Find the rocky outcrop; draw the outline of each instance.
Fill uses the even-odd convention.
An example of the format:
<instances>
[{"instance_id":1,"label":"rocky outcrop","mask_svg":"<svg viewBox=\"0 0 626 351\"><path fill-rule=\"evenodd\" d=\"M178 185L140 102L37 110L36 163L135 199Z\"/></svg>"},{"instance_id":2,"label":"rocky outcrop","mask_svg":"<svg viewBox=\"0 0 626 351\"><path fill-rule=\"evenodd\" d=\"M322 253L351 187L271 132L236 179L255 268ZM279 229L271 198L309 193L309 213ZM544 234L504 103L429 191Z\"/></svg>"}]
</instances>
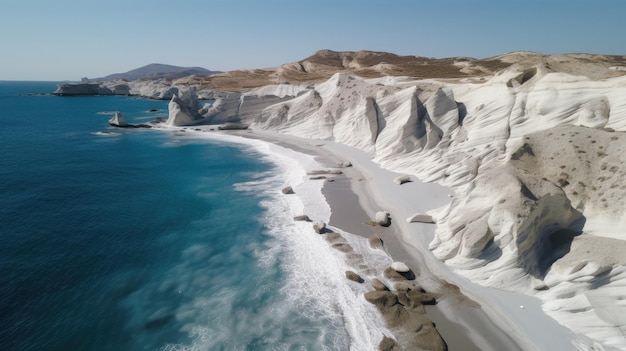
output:
<instances>
[{"instance_id":1,"label":"rocky outcrop","mask_svg":"<svg viewBox=\"0 0 626 351\"><path fill-rule=\"evenodd\" d=\"M346 270L345 275L347 279L358 283L362 283L363 281L363 280L356 272L352 271L347 271Z\"/></svg>"},{"instance_id":2,"label":"rocky outcrop","mask_svg":"<svg viewBox=\"0 0 626 351\"><path fill-rule=\"evenodd\" d=\"M433 217L431 215L422 213L417 213L411 216L412 217L407 218L407 222L410 223L416 222L427 223L434 223Z\"/></svg>"},{"instance_id":3,"label":"rocky outcrop","mask_svg":"<svg viewBox=\"0 0 626 351\"><path fill-rule=\"evenodd\" d=\"M68 83L66 84L61 84L57 85L57 89L52 93L53 95L64 96L96 95L114 95L112 91L99 83Z\"/></svg>"},{"instance_id":4,"label":"rocky outcrop","mask_svg":"<svg viewBox=\"0 0 626 351\"><path fill-rule=\"evenodd\" d=\"M202 116L198 113L199 105L197 97L193 88L181 92L180 90L179 95L175 94L168 105L169 114L166 123L167 125L176 126L187 126L201 123L203 120Z\"/></svg>"},{"instance_id":5,"label":"rocky outcrop","mask_svg":"<svg viewBox=\"0 0 626 351\"><path fill-rule=\"evenodd\" d=\"M376 234L372 234L368 239L368 242L371 248L376 249L382 249L383 245L383 242L381 238Z\"/></svg>"},{"instance_id":6,"label":"rocky outcrop","mask_svg":"<svg viewBox=\"0 0 626 351\"><path fill-rule=\"evenodd\" d=\"M318 221L313 224L313 228L316 233L321 234L326 232L326 223L325 223L322 221Z\"/></svg>"},{"instance_id":7,"label":"rocky outcrop","mask_svg":"<svg viewBox=\"0 0 626 351\"><path fill-rule=\"evenodd\" d=\"M110 125L118 127L128 127L129 125L122 115L119 111L115 111L114 116L108 121Z\"/></svg>"},{"instance_id":8,"label":"rocky outcrop","mask_svg":"<svg viewBox=\"0 0 626 351\"><path fill-rule=\"evenodd\" d=\"M405 292L395 292L383 290L378 290L367 292L364 296L366 300L374 305L382 314L388 326L395 329L402 330L398 335L400 342L398 343L388 340L384 343L385 349L393 349L398 345L403 345L405 349L435 350L440 351L447 350L447 345L435 327L434 323L425 316L424 303L430 304L435 303L434 297L422 291L409 289Z\"/></svg>"},{"instance_id":9,"label":"rocky outcrop","mask_svg":"<svg viewBox=\"0 0 626 351\"><path fill-rule=\"evenodd\" d=\"M375 214L375 222L379 225L385 227L387 227L391 225L391 218L389 212L385 211L380 211Z\"/></svg>"}]
</instances>

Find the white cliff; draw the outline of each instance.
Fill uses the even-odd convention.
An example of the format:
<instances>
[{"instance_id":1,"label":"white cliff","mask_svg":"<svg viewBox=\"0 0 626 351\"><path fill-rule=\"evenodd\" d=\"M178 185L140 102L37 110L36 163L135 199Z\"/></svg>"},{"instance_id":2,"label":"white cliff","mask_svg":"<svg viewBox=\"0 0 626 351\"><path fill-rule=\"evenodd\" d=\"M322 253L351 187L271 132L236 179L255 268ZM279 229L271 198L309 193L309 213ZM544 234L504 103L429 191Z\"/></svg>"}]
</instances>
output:
<instances>
[{"instance_id":1,"label":"white cliff","mask_svg":"<svg viewBox=\"0 0 626 351\"><path fill-rule=\"evenodd\" d=\"M270 130L305 137L337 141L370 152L373 158L385 168L454 187L457 192L451 204L436 212L437 234L430 247L434 255L463 275L481 284L537 296L545 302L544 310L572 330L585 335L607 348L626 349L626 304L626 198L626 187L621 181L626 173L626 139L621 132L626 130L626 77L595 79L552 71L549 67L539 65L532 67L512 67L485 81L454 81L382 79L368 80L340 74L301 93L295 98L266 107L257 117L248 116L242 120L253 128ZM263 92L274 95L268 86Z\"/></svg>"}]
</instances>

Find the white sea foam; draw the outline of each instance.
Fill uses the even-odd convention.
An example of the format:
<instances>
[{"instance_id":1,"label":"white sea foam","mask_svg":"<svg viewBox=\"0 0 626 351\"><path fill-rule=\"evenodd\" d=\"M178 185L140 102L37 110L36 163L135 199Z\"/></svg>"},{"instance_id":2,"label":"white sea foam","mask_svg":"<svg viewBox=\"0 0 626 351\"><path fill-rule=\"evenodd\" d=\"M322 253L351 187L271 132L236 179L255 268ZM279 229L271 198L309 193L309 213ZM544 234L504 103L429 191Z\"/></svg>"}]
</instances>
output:
<instances>
[{"instance_id":1,"label":"white sea foam","mask_svg":"<svg viewBox=\"0 0 626 351\"><path fill-rule=\"evenodd\" d=\"M97 131L99 132L94 132L90 133L93 135L100 136L105 136L112 137L121 135L122 134L117 132L101 131Z\"/></svg>"},{"instance_id":2,"label":"white sea foam","mask_svg":"<svg viewBox=\"0 0 626 351\"><path fill-rule=\"evenodd\" d=\"M348 349L358 351L375 349L384 333L389 334L378 312L363 297L366 285L354 283L345 278L345 271L361 268L366 261L371 270L361 273L366 276L379 274L392 260L380 251L371 250L364 239L337 229L355 249L358 259L350 261L345 254L332 248L321 235L315 233L310 223L292 221L294 216L305 213L313 219L328 222L331 210L321 192L322 182L306 182L306 171L320 167L313 157L261 141L232 137L211 133L197 133L221 140L247 144L263 154L266 161L273 163L277 168L270 177L267 173L259 174L255 180L233 185L236 191L263 193L267 198L259 204L267 211L264 221L268 235L275 239L270 246L259 249L252 249L261 265L272 267L279 263L286 275L286 283L280 290L286 298L286 304L266 306L272 310L255 311L254 316L262 323L268 317L286 323L293 323L293 312L327 326L320 333L318 347L322 350ZM186 329L194 339L193 343L184 347L170 344L166 349L206 349L207 345L229 345L220 335L237 335L232 332L244 326L213 323L224 330L190 325ZM283 330L263 330L263 338L280 349L297 349L301 342L295 335L285 335ZM241 313L241 318L251 318L247 311L224 310L211 312L221 316ZM293 187L296 195L283 195L279 189L288 184ZM225 290L220 298L231 299L234 292ZM201 255L195 248L187 254ZM192 308L202 309L204 305L200 304ZM230 302L218 306L233 306ZM268 293L261 289L258 294ZM240 333L250 333L241 329ZM263 289L272 289L266 285ZM250 323L245 322L247 329ZM238 349L233 343L232 348Z\"/></svg>"}]
</instances>

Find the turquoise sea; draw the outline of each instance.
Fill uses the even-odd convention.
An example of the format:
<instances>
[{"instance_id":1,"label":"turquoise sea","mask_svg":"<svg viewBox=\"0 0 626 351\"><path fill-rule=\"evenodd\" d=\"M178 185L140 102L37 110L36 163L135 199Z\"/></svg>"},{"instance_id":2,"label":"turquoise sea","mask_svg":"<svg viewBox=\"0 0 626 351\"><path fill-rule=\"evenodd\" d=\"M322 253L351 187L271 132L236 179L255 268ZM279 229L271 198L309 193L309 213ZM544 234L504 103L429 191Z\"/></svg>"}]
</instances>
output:
<instances>
[{"instance_id":1,"label":"turquoise sea","mask_svg":"<svg viewBox=\"0 0 626 351\"><path fill-rule=\"evenodd\" d=\"M55 90L54 82L0 82L0 305L0 350L349 350L352 343L346 320L350 319L330 292L301 291L297 282L315 274L315 266L298 276L291 268L299 254L282 239L285 208L277 194L284 183L276 164L251 146L213 141L174 131L135 129L114 129L107 124L112 112L119 109L130 123L145 123L158 117L167 118L167 102L115 96L83 97L58 97L44 94Z\"/></svg>"}]
</instances>

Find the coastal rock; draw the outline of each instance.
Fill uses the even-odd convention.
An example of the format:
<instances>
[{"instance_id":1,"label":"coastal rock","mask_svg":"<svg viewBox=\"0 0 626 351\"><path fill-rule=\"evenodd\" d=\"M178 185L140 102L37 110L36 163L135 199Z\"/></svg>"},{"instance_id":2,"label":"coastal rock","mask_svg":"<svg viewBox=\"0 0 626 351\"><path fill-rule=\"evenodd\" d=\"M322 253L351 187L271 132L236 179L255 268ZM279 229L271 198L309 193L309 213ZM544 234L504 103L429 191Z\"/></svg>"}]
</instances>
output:
<instances>
[{"instance_id":1,"label":"coastal rock","mask_svg":"<svg viewBox=\"0 0 626 351\"><path fill-rule=\"evenodd\" d=\"M355 272L351 271L347 271L346 270L345 275L347 279L358 283L362 283L363 281L363 279Z\"/></svg>"},{"instance_id":2,"label":"coastal rock","mask_svg":"<svg viewBox=\"0 0 626 351\"><path fill-rule=\"evenodd\" d=\"M392 327L399 327L409 319L410 315L407 309L399 303L388 308L381 310L383 316L388 326Z\"/></svg>"},{"instance_id":3,"label":"coastal rock","mask_svg":"<svg viewBox=\"0 0 626 351\"><path fill-rule=\"evenodd\" d=\"M335 243L346 243L346 241L344 237L341 234L332 232L333 233L328 233L325 237L325 238L328 242Z\"/></svg>"},{"instance_id":4,"label":"coastal rock","mask_svg":"<svg viewBox=\"0 0 626 351\"><path fill-rule=\"evenodd\" d=\"M405 273L410 271L410 269L406 264L402 262L396 261L391 264L391 268L397 272L401 273Z\"/></svg>"},{"instance_id":5,"label":"coastal rock","mask_svg":"<svg viewBox=\"0 0 626 351\"><path fill-rule=\"evenodd\" d=\"M399 176L394 179L394 183L398 184L399 185L409 182L411 182L411 177L408 175L403 175Z\"/></svg>"},{"instance_id":6,"label":"coastal rock","mask_svg":"<svg viewBox=\"0 0 626 351\"><path fill-rule=\"evenodd\" d=\"M114 115L108 122L110 125L118 127L125 127L130 126L119 111L115 111Z\"/></svg>"},{"instance_id":7,"label":"coastal rock","mask_svg":"<svg viewBox=\"0 0 626 351\"><path fill-rule=\"evenodd\" d=\"M447 351L448 349L447 345L442 337L435 327L431 320L424 319L420 325L416 327L412 340L414 345L423 350L442 351Z\"/></svg>"},{"instance_id":8,"label":"coastal rock","mask_svg":"<svg viewBox=\"0 0 626 351\"><path fill-rule=\"evenodd\" d=\"M293 188L291 186L287 186L285 187L280 191L284 194L294 194Z\"/></svg>"},{"instance_id":9,"label":"coastal rock","mask_svg":"<svg viewBox=\"0 0 626 351\"><path fill-rule=\"evenodd\" d=\"M425 292L421 289L412 289L406 293L406 295L410 302L407 306L412 307L418 305L432 305L436 304L436 300L434 295Z\"/></svg>"},{"instance_id":10,"label":"coastal rock","mask_svg":"<svg viewBox=\"0 0 626 351\"><path fill-rule=\"evenodd\" d=\"M308 215L298 215L293 218L295 222L296 221L308 221L306 222L310 221L310 217L309 219Z\"/></svg>"},{"instance_id":11,"label":"coastal rock","mask_svg":"<svg viewBox=\"0 0 626 351\"><path fill-rule=\"evenodd\" d=\"M383 245L383 242L381 238L376 234L372 234L368 239L368 242L371 248L376 249L382 249Z\"/></svg>"},{"instance_id":12,"label":"coastal rock","mask_svg":"<svg viewBox=\"0 0 626 351\"><path fill-rule=\"evenodd\" d=\"M370 281L371 286L377 291L387 291L389 290L387 286L381 281L377 278L375 278Z\"/></svg>"},{"instance_id":13,"label":"coastal rock","mask_svg":"<svg viewBox=\"0 0 626 351\"><path fill-rule=\"evenodd\" d=\"M383 275L388 279L394 281L400 281L407 280L407 278L392 268L390 267L389 267L384 270Z\"/></svg>"},{"instance_id":14,"label":"coastal rock","mask_svg":"<svg viewBox=\"0 0 626 351\"><path fill-rule=\"evenodd\" d=\"M398 296L398 300L400 304L401 304L407 308L411 313L424 314L426 313L426 310L423 304L415 303L412 302L409 298L406 293L403 293L399 292L397 296Z\"/></svg>"},{"instance_id":15,"label":"coastal rock","mask_svg":"<svg viewBox=\"0 0 626 351\"><path fill-rule=\"evenodd\" d=\"M407 222L410 223L416 222L427 223L435 223L435 222L432 216L427 214L421 213L417 213L411 216L412 217L407 218Z\"/></svg>"},{"instance_id":16,"label":"coastal rock","mask_svg":"<svg viewBox=\"0 0 626 351\"><path fill-rule=\"evenodd\" d=\"M331 247L345 253L353 252L354 250L352 246L346 243L334 243Z\"/></svg>"},{"instance_id":17,"label":"coastal rock","mask_svg":"<svg viewBox=\"0 0 626 351\"><path fill-rule=\"evenodd\" d=\"M399 303L396 294L390 291L381 291L377 290L375 291L371 291L364 294L365 299L372 304L379 308L388 308Z\"/></svg>"},{"instance_id":18,"label":"coastal rock","mask_svg":"<svg viewBox=\"0 0 626 351\"><path fill-rule=\"evenodd\" d=\"M339 167L347 168L348 167L352 167L352 163L348 161L344 161L339 164Z\"/></svg>"},{"instance_id":19,"label":"coastal rock","mask_svg":"<svg viewBox=\"0 0 626 351\"><path fill-rule=\"evenodd\" d=\"M380 211L376 213L375 218L375 222L379 225L385 227L387 227L391 225L391 220L390 215L388 212L384 211Z\"/></svg>"},{"instance_id":20,"label":"coastal rock","mask_svg":"<svg viewBox=\"0 0 626 351\"><path fill-rule=\"evenodd\" d=\"M318 221L313 224L313 228L316 233L321 234L325 232L326 230L326 223L325 223L322 221Z\"/></svg>"},{"instance_id":21,"label":"coastal rock","mask_svg":"<svg viewBox=\"0 0 626 351\"><path fill-rule=\"evenodd\" d=\"M197 113L198 104L197 97L195 94L195 90L190 89L185 91L181 91L180 96L175 93L168 105L168 118L165 124L172 126L185 126L197 124L201 121L202 117Z\"/></svg>"},{"instance_id":22,"label":"coastal rock","mask_svg":"<svg viewBox=\"0 0 626 351\"><path fill-rule=\"evenodd\" d=\"M379 351L402 351L402 349L395 340L386 336L383 336L383 338L380 343L378 347Z\"/></svg>"},{"instance_id":23,"label":"coastal rock","mask_svg":"<svg viewBox=\"0 0 626 351\"><path fill-rule=\"evenodd\" d=\"M248 125L242 123L238 123L230 122L229 123L225 123L217 127L219 131L220 130L243 130L248 129Z\"/></svg>"},{"instance_id":24,"label":"coastal rock","mask_svg":"<svg viewBox=\"0 0 626 351\"><path fill-rule=\"evenodd\" d=\"M398 292L398 293L403 292L405 293L412 290L416 290L424 292L424 291L415 280L410 281L405 279L406 280L399 281L395 281L393 285L394 290Z\"/></svg>"},{"instance_id":25,"label":"coastal rock","mask_svg":"<svg viewBox=\"0 0 626 351\"><path fill-rule=\"evenodd\" d=\"M67 83L63 84L58 84L56 89L53 95L64 96L71 96L94 95L113 95L113 92L108 88L104 86L99 83Z\"/></svg>"}]
</instances>

